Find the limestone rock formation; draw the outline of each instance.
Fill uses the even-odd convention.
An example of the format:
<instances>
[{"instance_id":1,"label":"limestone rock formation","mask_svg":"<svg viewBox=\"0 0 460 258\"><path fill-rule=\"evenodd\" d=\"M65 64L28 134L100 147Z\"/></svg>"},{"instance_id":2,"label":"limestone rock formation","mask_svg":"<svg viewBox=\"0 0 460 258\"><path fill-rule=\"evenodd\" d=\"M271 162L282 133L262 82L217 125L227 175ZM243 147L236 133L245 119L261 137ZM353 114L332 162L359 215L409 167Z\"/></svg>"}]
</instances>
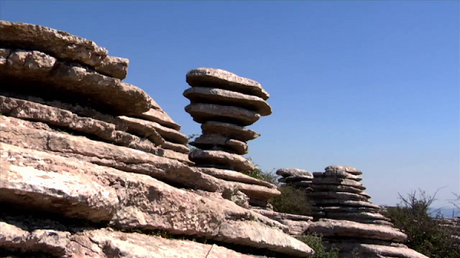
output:
<instances>
[{"instance_id":1,"label":"limestone rock formation","mask_svg":"<svg viewBox=\"0 0 460 258\"><path fill-rule=\"evenodd\" d=\"M408 248L402 243L406 240L407 236L399 230L395 228L388 218L384 217L380 212L380 207L369 201L370 196L362 191L366 189L361 182L362 178L360 176L362 172L352 167L340 166L327 166L324 172L313 172L314 177L311 186L313 190L307 193L312 203L315 222L310 225L307 231L323 235L324 239L328 241L330 247L335 247L340 249L341 257L352 257L357 254L361 257L395 257L420 258L427 257Z\"/></svg>"},{"instance_id":2,"label":"limestone rock formation","mask_svg":"<svg viewBox=\"0 0 460 258\"><path fill-rule=\"evenodd\" d=\"M247 209L247 196L263 198L280 194L274 186L233 171L190 166L188 140L179 127L152 98L140 88L121 81L127 74L128 59L107 56L107 50L88 40L63 32L37 25L0 21L0 255L26 257L253 257L266 253L276 256L308 257L314 252L307 245L288 235L288 227L259 213ZM238 155L223 151L202 154L224 159L230 156L243 170L254 165ZM256 136L255 132L230 126L228 131L241 135L245 139ZM228 145L243 152L245 146L239 138ZM177 239L200 239L207 244ZM264 93L254 83L253 92ZM228 77L237 85L241 85L241 81ZM258 108L261 102L257 100L255 104ZM169 239L161 238L166 233Z\"/></svg>"},{"instance_id":3,"label":"limestone rock formation","mask_svg":"<svg viewBox=\"0 0 460 258\"><path fill-rule=\"evenodd\" d=\"M208 68L197 68L188 72L186 80L191 87L182 94L191 101L185 109L192 117L194 121L201 123L202 134L189 144L198 148L190 153L189 158L205 173L225 180L239 182L240 190L248 196L251 205L269 208L268 199L280 194L273 185L250 179L239 172L250 172L258 169L251 161L241 155L247 154L249 150L247 142L260 136L259 134L245 127L253 124L262 116L266 116L272 113L271 107L266 101L270 96L258 82L245 78L224 70ZM258 188L258 191L249 191L248 184L257 185L249 188ZM261 191L265 186L269 189Z\"/></svg>"},{"instance_id":4,"label":"limestone rock formation","mask_svg":"<svg viewBox=\"0 0 460 258\"><path fill-rule=\"evenodd\" d=\"M281 176L281 177L278 181L286 185L304 189L308 192L313 191L311 187L313 178L313 175L309 172L305 170L296 168L285 168L277 170L276 174Z\"/></svg>"}]
</instances>

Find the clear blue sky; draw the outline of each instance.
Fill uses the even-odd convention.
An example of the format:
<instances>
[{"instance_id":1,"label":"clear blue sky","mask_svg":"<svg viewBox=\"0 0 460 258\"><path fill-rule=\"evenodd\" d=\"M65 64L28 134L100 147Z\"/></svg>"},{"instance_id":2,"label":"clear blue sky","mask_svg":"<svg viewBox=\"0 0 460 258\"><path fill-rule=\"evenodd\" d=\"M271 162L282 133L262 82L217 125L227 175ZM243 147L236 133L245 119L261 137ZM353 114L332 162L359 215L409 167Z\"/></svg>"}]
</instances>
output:
<instances>
[{"instance_id":1,"label":"clear blue sky","mask_svg":"<svg viewBox=\"0 0 460 258\"><path fill-rule=\"evenodd\" d=\"M460 192L459 140L459 1L326 1L212 2L172 1L13 1L1 0L0 19L44 25L87 38L108 49L110 55L125 57L131 59L127 81L145 90L180 124L185 134L199 133L201 129L183 109L189 102L181 94L188 86L185 81L185 74L191 69L199 67L221 68L259 81L272 96L268 101L273 109L273 115L261 118L252 128L263 135L259 138L249 142L251 158L265 170L287 167L296 167L321 172L327 165L336 164L357 167L364 172L364 183L376 204L396 204L398 192L405 193L420 188L432 194L438 188L447 186L438 194L437 206L447 205L452 192Z\"/></svg>"}]
</instances>

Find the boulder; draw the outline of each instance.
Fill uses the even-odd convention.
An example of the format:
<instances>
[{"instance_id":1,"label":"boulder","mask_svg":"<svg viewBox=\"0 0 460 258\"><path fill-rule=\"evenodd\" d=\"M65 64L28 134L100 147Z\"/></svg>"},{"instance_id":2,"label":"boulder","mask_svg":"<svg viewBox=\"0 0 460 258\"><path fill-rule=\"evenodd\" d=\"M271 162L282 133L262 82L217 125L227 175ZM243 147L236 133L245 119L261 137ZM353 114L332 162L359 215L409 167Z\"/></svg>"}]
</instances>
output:
<instances>
[{"instance_id":1,"label":"boulder","mask_svg":"<svg viewBox=\"0 0 460 258\"><path fill-rule=\"evenodd\" d=\"M267 100L270 96L262 87L259 83L253 80L247 78L241 77L235 74L221 69L207 68L198 68L192 70L188 72L186 76L186 80L189 85L193 87L211 87L225 89L239 92L260 97L264 100Z\"/></svg>"},{"instance_id":2,"label":"boulder","mask_svg":"<svg viewBox=\"0 0 460 258\"><path fill-rule=\"evenodd\" d=\"M251 125L260 119L260 114L250 110L242 108L230 106L226 106L214 104L195 103L189 105L185 107L185 111L190 114L195 122L202 123L209 121L216 121L235 123L236 125L245 126Z\"/></svg>"},{"instance_id":3,"label":"boulder","mask_svg":"<svg viewBox=\"0 0 460 258\"><path fill-rule=\"evenodd\" d=\"M203 134L218 134L234 139L246 142L246 141L253 140L259 137L260 134L252 130L234 124L215 121L207 121L202 124L201 127Z\"/></svg>"},{"instance_id":4,"label":"boulder","mask_svg":"<svg viewBox=\"0 0 460 258\"><path fill-rule=\"evenodd\" d=\"M254 111L263 116L271 115L272 111L270 105L260 97L245 94L232 91L215 88L197 87L193 87L186 90L183 95L191 101L191 103L204 103L217 104L231 106L241 107L250 110Z\"/></svg>"},{"instance_id":5,"label":"boulder","mask_svg":"<svg viewBox=\"0 0 460 258\"><path fill-rule=\"evenodd\" d=\"M48 91L52 90L54 95L59 94L64 98L69 98L70 93L74 99L80 98L90 102L92 105L104 110L119 114L138 114L149 110L151 98L141 89L132 85L125 83L118 79L103 75L84 67L60 61L53 57L38 51L31 51L2 49L2 53L11 53L7 56L6 61L0 61L0 83L8 85L16 90L34 91L38 93L43 90Z\"/></svg>"},{"instance_id":6,"label":"boulder","mask_svg":"<svg viewBox=\"0 0 460 258\"><path fill-rule=\"evenodd\" d=\"M276 174L282 176L282 177L286 177L295 176L309 179L313 179L313 174L305 170L296 168L281 168L283 169L278 169L276 172Z\"/></svg>"},{"instance_id":7,"label":"boulder","mask_svg":"<svg viewBox=\"0 0 460 258\"><path fill-rule=\"evenodd\" d=\"M228 138L224 136L217 134L202 134L189 144L200 149L207 149L222 148L222 150L227 150L236 154L243 155L248 153L248 147L247 143L237 140Z\"/></svg>"},{"instance_id":8,"label":"boulder","mask_svg":"<svg viewBox=\"0 0 460 258\"><path fill-rule=\"evenodd\" d=\"M212 165L225 167L230 168L239 172L248 171L252 171L258 168L251 162L251 161L239 155L217 150L193 150L189 155L190 160L194 162L197 166L204 165L208 166Z\"/></svg>"},{"instance_id":9,"label":"boulder","mask_svg":"<svg viewBox=\"0 0 460 258\"><path fill-rule=\"evenodd\" d=\"M309 232L323 235L325 237L351 237L393 241L398 242L402 242L406 240L407 236L403 233L398 230L388 226L366 224L343 220L321 219L320 220L311 224L308 230Z\"/></svg>"},{"instance_id":10,"label":"boulder","mask_svg":"<svg viewBox=\"0 0 460 258\"><path fill-rule=\"evenodd\" d=\"M129 59L107 56L108 52L105 48L97 46L94 42L65 32L42 26L24 23L16 23L5 21L0 21L0 45L16 49L37 50L53 56L61 60L80 63L91 67L103 74L123 80L126 76L129 63Z\"/></svg>"}]
</instances>

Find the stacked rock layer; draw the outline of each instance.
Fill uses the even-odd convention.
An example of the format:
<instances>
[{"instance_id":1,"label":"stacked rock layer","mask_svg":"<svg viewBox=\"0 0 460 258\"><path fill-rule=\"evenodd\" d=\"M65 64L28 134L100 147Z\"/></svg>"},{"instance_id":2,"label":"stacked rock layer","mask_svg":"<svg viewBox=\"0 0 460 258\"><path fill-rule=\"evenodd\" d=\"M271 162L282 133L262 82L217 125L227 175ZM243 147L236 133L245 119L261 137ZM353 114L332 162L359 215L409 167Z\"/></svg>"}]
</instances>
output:
<instances>
[{"instance_id":1,"label":"stacked rock layer","mask_svg":"<svg viewBox=\"0 0 460 258\"><path fill-rule=\"evenodd\" d=\"M307 231L323 235L325 240L329 241L329 246L338 248L342 257L387 257L427 257L401 244L406 240L407 236L393 226L389 219L383 216L379 211L381 207L369 201L370 196L364 192L365 188L361 182L361 176L362 172L354 168L345 166L327 166L324 172L313 172L314 178L312 182L313 192L309 192L308 195L313 205L313 213L314 219L318 221L310 225Z\"/></svg>"},{"instance_id":2,"label":"stacked rock layer","mask_svg":"<svg viewBox=\"0 0 460 258\"><path fill-rule=\"evenodd\" d=\"M292 187L305 189L306 192L310 192L314 190L312 188L313 174L305 170L296 168L284 168L282 169L278 169L276 172L277 176L278 175L282 177L277 180L281 183L288 186L292 186Z\"/></svg>"},{"instance_id":3,"label":"stacked rock layer","mask_svg":"<svg viewBox=\"0 0 460 258\"><path fill-rule=\"evenodd\" d=\"M0 256L30 257L252 257L262 250L278 256L306 257L314 253L307 245L286 234L288 228L278 222L242 207L245 195L239 189L248 185L229 182L203 173L197 168L189 166L187 138L179 131L180 127L142 89L121 81L127 74L128 59L107 56L107 50L86 39L38 25L0 21ZM175 239L174 235L183 238L202 238L213 241L215 245ZM245 250L246 255L230 249L237 247ZM158 236L168 234L169 240Z\"/></svg>"},{"instance_id":4,"label":"stacked rock layer","mask_svg":"<svg viewBox=\"0 0 460 258\"><path fill-rule=\"evenodd\" d=\"M242 182L254 185L239 189L248 196L251 205L267 207L269 198L281 194L274 185L258 180L251 179L240 172L250 172L258 169L251 161L241 155L248 154L248 146L247 141L252 140L260 136L258 133L245 127L255 123L262 116L266 116L272 113L271 107L266 101L270 96L258 82L245 78L224 70L209 68L198 68L187 72L186 81L192 87L184 91L183 95L190 100L190 104L184 108L192 117L194 121L201 123L202 134L189 144L197 148L190 153L189 158L203 172L228 181ZM247 189L257 187L257 191Z\"/></svg>"}]
</instances>

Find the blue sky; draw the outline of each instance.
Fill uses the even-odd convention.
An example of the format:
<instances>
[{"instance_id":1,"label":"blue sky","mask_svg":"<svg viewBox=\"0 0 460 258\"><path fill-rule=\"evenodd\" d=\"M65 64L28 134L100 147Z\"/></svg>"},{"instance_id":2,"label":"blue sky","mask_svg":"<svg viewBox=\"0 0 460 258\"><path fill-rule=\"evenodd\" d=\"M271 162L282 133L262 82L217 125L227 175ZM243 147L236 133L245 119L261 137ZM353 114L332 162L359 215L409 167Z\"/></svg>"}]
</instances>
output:
<instances>
[{"instance_id":1,"label":"blue sky","mask_svg":"<svg viewBox=\"0 0 460 258\"><path fill-rule=\"evenodd\" d=\"M274 113L250 127L263 135L259 138L249 142L250 156L264 171L287 167L298 167L314 172L332 164L354 166L364 171L363 182L375 203L392 205L398 202L398 192L404 194L420 188L432 193L442 187L435 206L445 206L453 195L460 192L459 141L459 1L456 1L257 1L66 1L14 1L0 0L0 19L38 24L62 30L87 38L108 49L110 55L130 58L130 66L127 81L145 90L180 124L185 134L200 133L200 128L184 110L189 101L181 95L188 86L185 81L185 74L193 68L202 67L220 68L259 81L272 97L268 100Z\"/></svg>"}]
</instances>

